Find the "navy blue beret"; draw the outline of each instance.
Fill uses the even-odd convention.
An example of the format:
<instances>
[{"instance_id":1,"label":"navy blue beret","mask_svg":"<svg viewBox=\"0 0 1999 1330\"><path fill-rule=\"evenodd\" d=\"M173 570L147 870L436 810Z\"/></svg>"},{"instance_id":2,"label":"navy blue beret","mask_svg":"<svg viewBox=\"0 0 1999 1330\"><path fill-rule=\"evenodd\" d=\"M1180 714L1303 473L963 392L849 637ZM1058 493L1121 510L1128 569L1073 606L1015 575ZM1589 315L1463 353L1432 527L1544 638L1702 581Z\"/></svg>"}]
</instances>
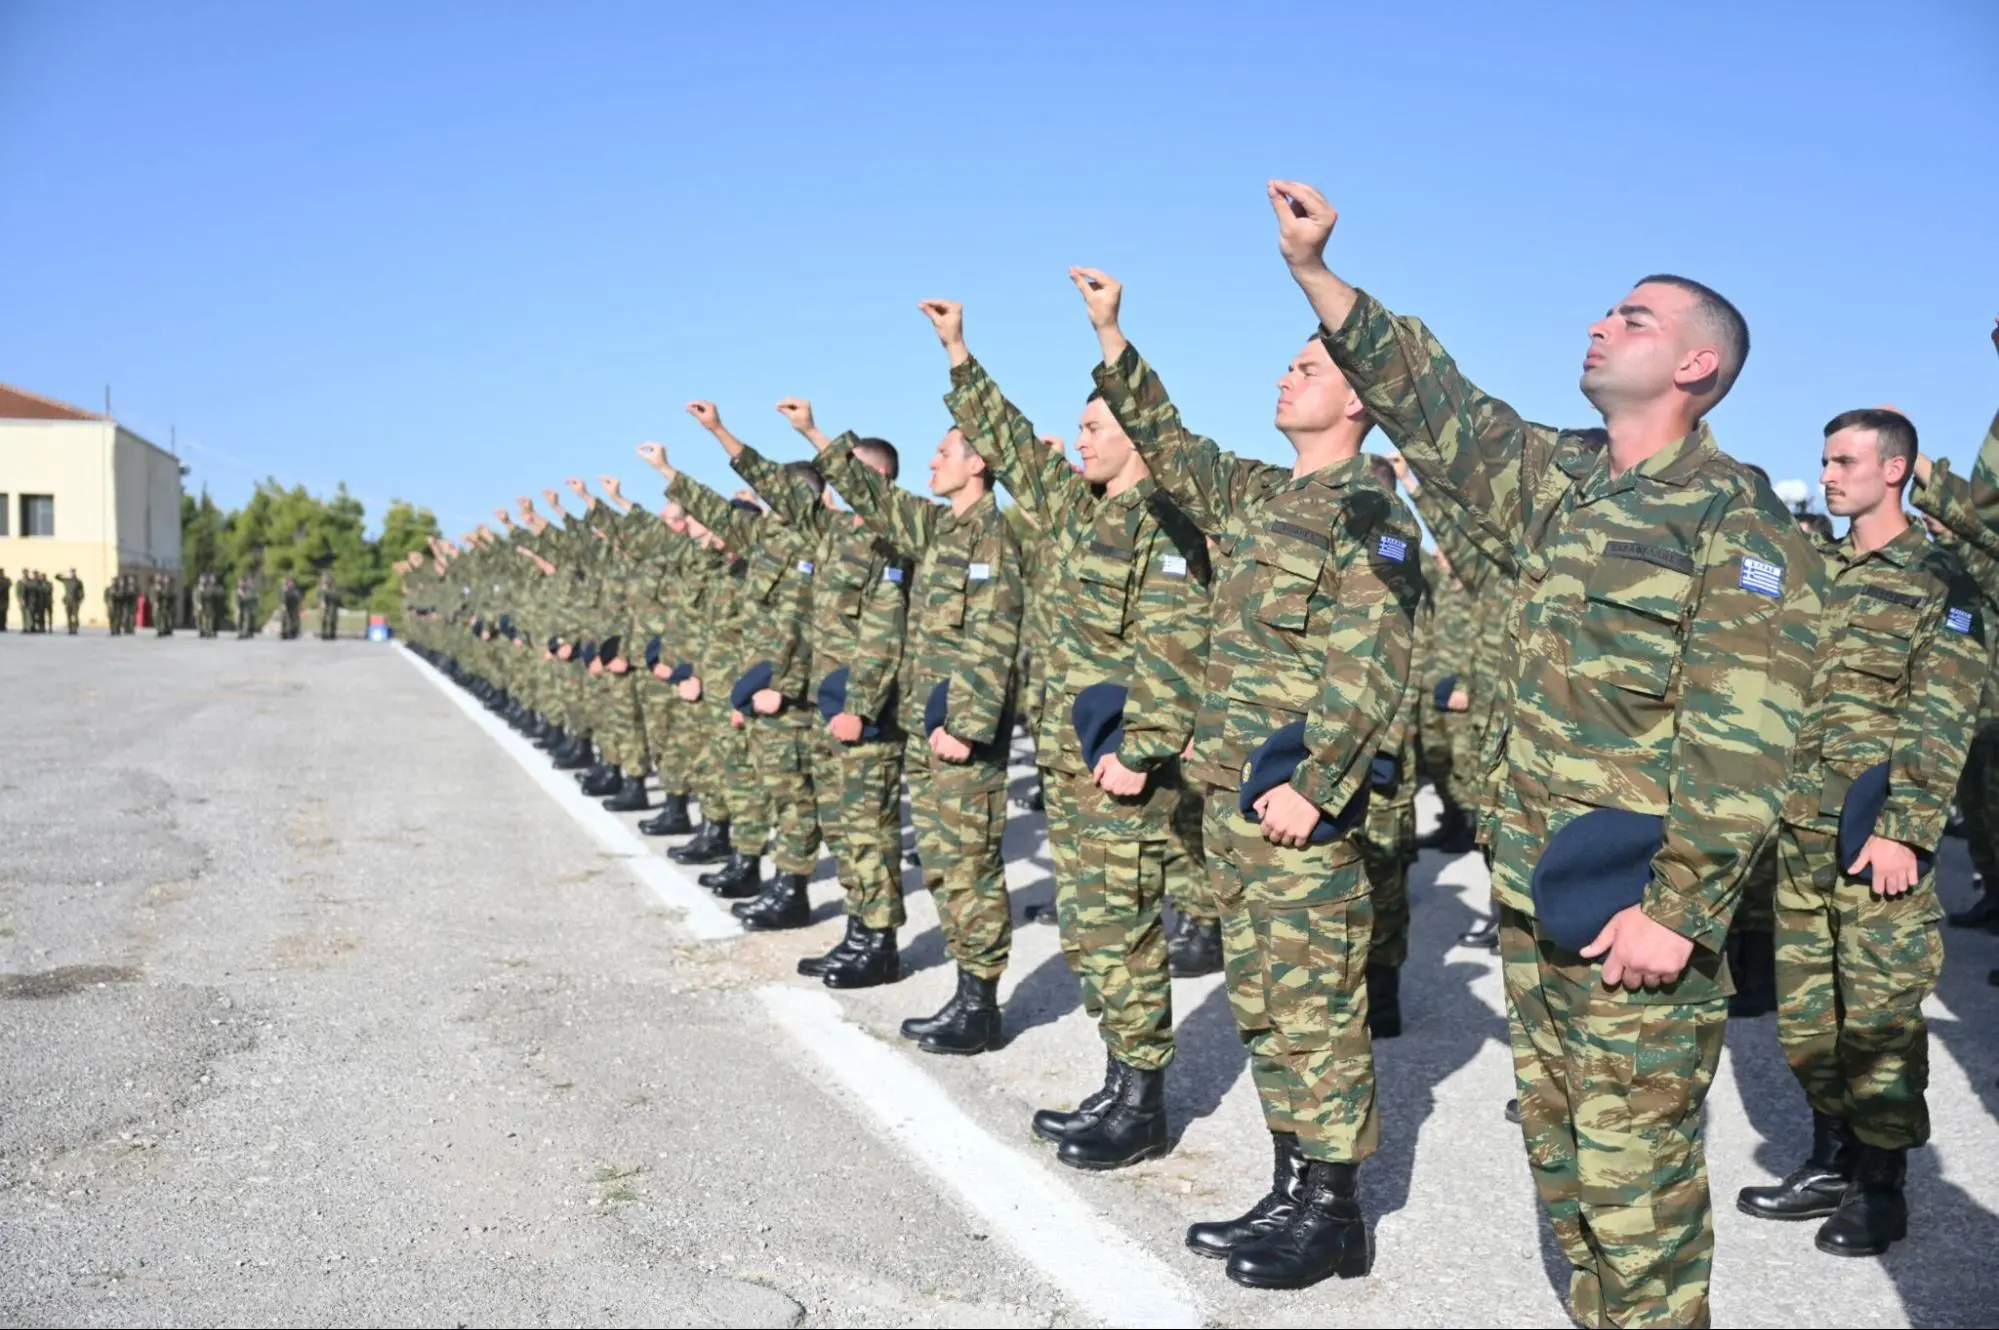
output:
<instances>
[{"instance_id":1,"label":"navy blue beret","mask_svg":"<svg viewBox=\"0 0 1999 1330\"><path fill-rule=\"evenodd\" d=\"M1393 793L1399 782L1400 770L1399 759L1391 754L1377 753L1370 762L1370 784L1373 789Z\"/></svg>"},{"instance_id":2,"label":"navy blue beret","mask_svg":"<svg viewBox=\"0 0 1999 1330\"><path fill-rule=\"evenodd\" d=\"M621 636L614 634L603 639L598 648L598 654L607 663L618 658L621 653Z\"/></svg>"},{"instance_id":3,"label":"navy blue beret","mask_svg":"<svg viewBox=\"0 0 1999 1330\"><path fill-rule=\"evenodd\" d=\"M510 616L502 615L498 621L498 628L501 633L511 635L512 623Z\"/></svg>"},{"instance_id":4,"label":"navy blue beret","mask_svg":"<svg viewBox=\"0 0 1999 1330\"><path fill-rule=\"evenodd\" d=\"M1838 841L1841 874L1845 876L1847 867L1857 860L1874 830L1886 802L1889 790L1890 763L1884 762L1866 770L1850 786L1840 814ZM1929 873L1934 861L1934 853L1914 846L1920 873ZM1872 883L1873 871L1871 865L1854 876L1856 880Z\"/></svg>"},{"instance_id":5,"label":"navy blue beret","mask_svg":"<svg viewBox=\"0 0 1999 1330\"><path fill-rule=\"evenodd\" d=\"M1591 944L1615 913L1641 902L1652 875L1652 863L1664 842L1664 817L1613 808L1595 808L1570 821L1553 837L1533 869L1531 887L1539 930L1572 953Z\"/></svg>"},{"instance_id":6,"label":"navy blue beret","mask_svg":"<svg viewBox=\"0 0 1999 1330\"><path fill-rule=\"evenodd\" d=\"M475 635L483 635L485 627L483 618L476 616L471 626Z\"/></svg>"},{"instance_id":7,"label":"navy blue beret","mask_svg":"<svg viewBox=\"0 0 1999 1330\"><path fill-rule=\"evenodd\" d=\"M1085 767L1092 770L1105 754L1117 751L1124 735L1123 717L1129 690L1124 685L1102 682L1087 687L1079 692L1072 707L1072 723L1081 747Z\"/></svg>"},{"instance_id":8,"label":"navy blue beret","mask_svg":"<svg viewBox=\"0 0 1999 1330\"><path fill-rule=\"evenodd\" d=\"M928 697L924 712L924 728L927 735L944 726L948 712L948 691L950 681L947 679L936 684Z\"/></svg>"},{"instance_id":9,"label":"navy blue beret","mask_svg":"<svg viewBox=\"0 0 1999 1330\"><path fill-rule=\"evenodd\" d=\"M1445 676L1439 680L1435 686L1433 695L1436 707L1440 710L1447 710L1451 694L1456 691L1458 684L1458 676L1453 674Z\"/></svg>"},{"instance_id":10,"label":"navy blue beret","mask_svg":"<svg viewBox=\"0 0 1999 1330\"><path fill-rule=\"evenodd\" d=\"M558 648L560 644L560 640L559 635L551 635L547 641L547 649L550 653L554 653Z\"/></svg>"},{"instance_id":11,"label":"navy blue beret","mask_svg":"<svg viewBox=\"0 0 1999 1330\"><path fill-rule=\"evenodd\" d=\"M692 664L688 662L680 662L673 667L667 678L667 682L677 684L692 678L694 673Z\"/></svg>"},{"instance_id":12,"label":"navy blue beret","mask_svg":"<svg viewBox=\"0 0 1999 1330\"><path fill-rule=\"evenodd\" d=\"M1293 722L1276 730L1250 755L1238 797L1239 813L1251 822L1261 822L1253 804L1267 792L1288 781L1308 755L1304 740L1305 728L1303 720ZM1322 817L1309 838L1312 844L1327 844L1359 825L1366 813L1372 775L1370 770L1370 782L1365 782L1336 817Z\"/></svg>"},{"instance_id":13,"label":"navy blue beret","mask_svg":"<svg viewBox=\"0 0 1999 1330\"><path fill-rule=\"evenodd\" d=\"M847 690L850 673L848 667L841 667L828 674L821 682L817 691L818 706L823 719L829 722L836 716L847 710ZM878 721L863 721L862 738L871 740L880 737L880 726Z\"/></svg>"},{"instance_id":14,"label":"navy blue beret","mask_svg":"<svg viewBox=\"0 0 1999 1330\"><path fill-rule=\"evenodd\" d=\"M582 645L577 658L586 666L594 660L598 653L597 644L593 642L587 642Z\"/></svg>"},{"instance_id":15,"label":"navy blue beret","mask_svg":"<svg viewBox=\"0 0 1999 1330\"><path fill-rule=\"evenodd\" d=\"M735 681L730 694L731 707L747 716L753 715L752 697L755 693L770 687L774 673L772 661L763 661L754 665Z\"/></svg>"},{"instance_id":16,"label":"navy blue beret","mask_svg":"<svg viewBox=\"0 0 1999 1330\"><path fill-rule=\"evenodd\" d=\"M660 635L654 635L649 640L645 649L644 657L646 667L649 671L659 664L662 642Z\"/></svg>"}]
</instances>

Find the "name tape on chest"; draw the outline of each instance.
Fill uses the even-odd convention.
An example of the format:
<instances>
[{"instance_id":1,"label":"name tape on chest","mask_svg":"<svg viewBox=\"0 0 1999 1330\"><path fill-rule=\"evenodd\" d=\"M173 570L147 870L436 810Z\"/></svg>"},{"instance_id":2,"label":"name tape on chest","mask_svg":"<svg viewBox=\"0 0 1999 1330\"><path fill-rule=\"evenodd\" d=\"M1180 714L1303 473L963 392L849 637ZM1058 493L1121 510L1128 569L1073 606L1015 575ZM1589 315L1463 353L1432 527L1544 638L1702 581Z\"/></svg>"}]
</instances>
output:
<instances>
[{"instance_id":1,"label":"name tape on chest","mask_svg":"<svg viewBox=\"0 0 1999 1330\"><path fill-rule=\"evenodd\" d=\"M992 574L990 564L985 562L973 562L969 564L968 574L969 580L980 581L990 580Z\"/></svg>"},{"instance_id":2,"label":"name tape on chest","mask_svg":"<svg viewBox=\"0 0 1999 1330\"><path fill-rule=\"evenodd\" d=\"M898 566L889 566L884 569L882 578L884 582L900 584L904 579L904 570Z\"/></svg>"},{"instance_id":3,"label":"name tape on chest","mask_svg":"<svg viewBox=\"0 0 1999 1330\"><path fill-rule=\"evenodd\" d=\"M1185 557L1177 554L1163 555L1161 562L1162 575L1174 577L1184 577L1187 573L1187 561Z\"/></svg>"},{"instance_id":4,"label":"name tape on chest","mask_svg":"<svg viewBox=\"0 0 1999 1330\"><path fill-rule=\"evenodd\" d=\"M1378 539L1375 549L1377 557L1397 562L1404 562L1408 557L1408 543L1403 538L1383 533Z\"/></svg>"},{"instance_id":5,"label":"name tape on chest","mask_svg":"<svg viewBox=\"0 0 1999 1330\"><path fill-rule=\"evenodd\" d=\"M1964 635L1972 632L1974 624L1973 612L1967 608L1948 608L1944 625L1950 630Z\"/></svg>"},{"instance_id":6,"label":"name tape on chest","mask_svg":"<svg viewBox=\"0 0 1999 1330\"><path fill-rule=\"evenodd\" d=\"M1744 555L1741 562L1739 585L1741 589L1772 597L1780 597L1783 592L1784 565Z\"/></svg>"}]
</instances>

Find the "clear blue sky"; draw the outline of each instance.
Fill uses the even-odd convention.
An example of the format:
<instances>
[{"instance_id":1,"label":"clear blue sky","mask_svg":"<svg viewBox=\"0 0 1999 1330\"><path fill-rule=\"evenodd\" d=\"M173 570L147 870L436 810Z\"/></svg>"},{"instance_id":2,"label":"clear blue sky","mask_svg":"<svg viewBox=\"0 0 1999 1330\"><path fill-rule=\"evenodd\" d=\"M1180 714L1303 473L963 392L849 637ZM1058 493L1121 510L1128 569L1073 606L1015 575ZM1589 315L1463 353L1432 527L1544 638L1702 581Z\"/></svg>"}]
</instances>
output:
<instances>
[{"instance_id":1,"label":"clear blue sky","mask_svg":"<svg viewBox=\"0 0 1999 1330\"><path fill-rule=\"evenodd\" d=\"M1101 265L1127 282L1126 323L1197 427L1251 454L1286 455L1270 424L1275 375L1312 326L1276 255L1262 185L1273 174L1314 181L1342 208L1334 264L1396 308L1424 315L1479 382L1545 421L1593 423L1575 385L1586 324L1647 271L1680 271L1714 284L1746 310L1756 341L1745 377L1713 421L1726 447L1778 475L1815 475L1820 424L1839 409L1891 400L1913 414L1929 452L1969 456L1999 399L1999 361L1986 337L1999 306L1999 4L1188 6L253 4L0 0L0 379L94 407L109 382L117 415L162 443L177 426L190 483L233 505L266 473L324 491L343 479L375 515L391 495L433 506L454 534L520 492L608 469L638 498L657 494L632 447L650 437L711 482L728 475L680 405L707 395L741 435L788 455L796 442L770 405L787 392L813 397L823 424L885 434L903 445L913 479L944 426L945 361L913 303L928 294L964 299L972 346L1042 429L1072 435L1096 349L1064 268Z\"/></svg>"}]
</instances>

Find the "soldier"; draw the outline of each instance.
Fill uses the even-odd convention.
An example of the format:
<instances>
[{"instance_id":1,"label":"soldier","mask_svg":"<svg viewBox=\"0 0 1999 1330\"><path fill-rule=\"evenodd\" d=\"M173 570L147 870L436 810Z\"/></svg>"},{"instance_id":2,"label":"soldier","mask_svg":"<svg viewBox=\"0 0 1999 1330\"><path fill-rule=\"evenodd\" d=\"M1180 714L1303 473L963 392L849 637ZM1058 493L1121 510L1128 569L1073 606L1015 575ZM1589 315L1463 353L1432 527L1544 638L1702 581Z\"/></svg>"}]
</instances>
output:
<instances>
[{"instance_id":1,"label":"soldier","mask_svg":"<svg viewBox=\"0 0 1999 1330\"><path fill-rule=\"evenodd\" d=\"M63 586L63 601L68 635L78 635L80 612L84 594L83 585L73 566L68 572L59 579Z\"/></svg>"},{"instance_id":2,"label":"soldier","mask_svg":"<svg viewBox=\"0 0 1999 1330\"><path fill-rule=\"evenodd\" d=\"M35 572L31 569L24 569L21 577L16 584L15 592L20 609L24 635L38 632L35 609Z\"/></svg>"},{"instance_id":3,"label":"soldier","mask_svg":"<svg viewBox=\"0 0 1999 1330\"><path fill-rule=\"evenodd\" d=\"M323 640L329 641L337 639L341 604L341 596L335 585L332 573L329 569L322 571L318 585L320 620L319 637Z\"/></svg>"},{"instance_id":4,"label":"soldier","mask_svg":"<svg viewBox=\"0 0 1999 1330\"><path fill-rule=\"evenodd\" d=\"M298 637L300 629L300 611L303 595L294 578L288 575L283 580L280 593L281 613L281 640L291 640Z\"/></svg>"},{"instance_id":5,"label":"soldier","mask_svg":"<svg viewBox=\"0 0 1999 1330\"><path fill-rule=\"evenodd\" d=\"M178 614L178 600L172 575L162 571L155 573L152 582L152 595L154 611L154 625L156 637L172 636Z\"/></svg>"},{"instance_id":6,"label":"soldier","mask_svg":"<svg viewBox=\"0 0 1999 1330\"><path fill-rule=\"evenodd\" d=\"M906 733L905 770L925 886L932 894L958 978L955 995L933 1016L903 1021L900 1032L928 1053L971 1055L994 1049L1003 1039L997 988L1010 956L1012 921L1001 846L1007 812L1006 765L1018 694L1016 667L1024 601L1018 540L993 498L988 467L955 426L944 434L930 462L930 490L945 502L933 505L898 489L855 456L859 437L844 434L819 451L821 473L872 528L915 567L910 586L911 625L899 682L901 728ZM927 316L940 302L924 302Z\"/></svg>"},{"instance_id":7,"label":"soldier","mask_svg":"<svg viewBox=\"0 0 1999 1330\"><path fill-rule=\"evenodd\" d=\"M1961 563L1908 518L1900 502L1918 449L1915 428L1896 411L1872 409L1845 412L1826 424L1822 480L1830 513L1851 519L1845 540L1823 548L1826 568L1818 667L1784 798L1776 904L1779 1037L1813 1115L1813 1145L1808 1161L1775 1186L1743 1188L1738 1206L1754 1216L1787 1220L1827 1217L1816 1236L1817 1248L1834 1255L1878 1256L1907 1234L1906 1152L1928 1142L1926 1025L1920 1007L1941 974L1942 950L1931 866L1971 734L1962 719L1974 711L1986 668L1986 631L1977 593Z\"/></svg>"},{"instance_id":8,"label":"soldier","mask_svg":"<svg viewBox=\"0 0 1999 1330\"><path fill-rule=\"evenodd\" d=\"M1321 321L1324 344L1415 471L1462 512L1469 532L1515 575L1511 669L1491 856L1523 1130L1534 1175L1557 1238L1573 1265L1569 1309L1581 1324L1707 1324L1713 1232L1701 1137L1703 1103L1722 1050L1729 982L1722 948L1745 871L1775 817L1813 671L1819 567L1781 502L1742 465L1721 452L1703 418L1731 387L1748 353L1747 324L1723 298L1684 277L1649 277L1591 329L1581 388L1604 418L1604 430L1575 432L1534 425L1469 383L1420 321L1396 316L1331 273L1322 256L1337 215L1310 187L1276 180L1268 187L1284 258Z\"/></svg>"},{"instance_id":9,"label":"soldier","mask_svg":"<svg viewBox=\"0 0 1999 1330\"><path fill-rule=\"evenodd\" d=\"M4 569L0 569L0 632L6 632L9 609L9 594L14 585L13 580L5 573Z\"/></svg>"},{"instance_id":10,"label":"soldier","mask_svg":"<svg viewBox=\"0 0 1999 1330\"><path fill-rule=\"evenodd\" d=\"M258 613L259 595L255 579L246 573L238 579L235 590L235 608L237 635L239 640L251 638L259 633Z\"/></svg>"},{"instance_id":11,"label":"soldier","mask_svg":"<svg viewBox=\"0 0 1999 1330\"><path fill-rule=\"evenodd\" d=\"M1295 1288L1369 1272L1373 1249L1358 1200L1358 1168L1379 1146L1364 972L1374 917L1359 839L1376 755L1391 733L1407 686L1414 616L1422 591L1417 530L1359 452L1371 422L1316 340L1309 342L1280 379L1275 424L1298 452L1293 467L1272 466L1229 453L1186 429L1159 379L1110 319L1098 324L1104 360L1095 373L1105 400L1160 484L1204 531L1217 532L1223 559L1214 591L1206 682L1187 770L1208 787L1203 838L1214 898L1221 910L1230 1006L1245 1044L1275 1159L1273 1191L1239 1218L1193 1225L1185 1241L1195 1253L1226 1261L1230 1279L1254 1287Z\"/></svg>"}]
</instances>

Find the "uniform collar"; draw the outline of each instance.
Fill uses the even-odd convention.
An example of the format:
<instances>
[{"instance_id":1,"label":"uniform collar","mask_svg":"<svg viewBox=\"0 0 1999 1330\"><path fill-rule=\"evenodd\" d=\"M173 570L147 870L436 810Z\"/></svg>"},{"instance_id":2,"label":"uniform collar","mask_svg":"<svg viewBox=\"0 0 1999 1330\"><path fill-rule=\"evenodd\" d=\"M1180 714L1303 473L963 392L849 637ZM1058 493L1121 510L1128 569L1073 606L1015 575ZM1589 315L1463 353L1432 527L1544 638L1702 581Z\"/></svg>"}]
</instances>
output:
<instances>
[{"instance_id":1,"label":"uniform collar","mask_svg":"<svg viewBox=\"0 0 1999 1330\"><path fill-rule=\"evenodd\" d=\"M943 521L945 525L952 527L962 524L976 525L989 519L998 512L994 491L989 487L977 502L961 516L946 503Z\"/></svg>"},{"instance_id":2,"label":"uniform collar","mask_svg":"<svg viewBox=\"0 0 1999 1330\"><path fill-rule=\"evenodd\" d=\"M1841 560L1850 566L1877 558L1896 569L1906 568L1926 553L1930 543L1926 532L1919 521L1911 520L1905 530L1886 544L1862 555L1855 551L1851 529L1834 547Z\"/></svg>"},{"instance_id":3,"label":"uniform collar","mask_svg":"<svg viewBox=\"0 0 1999 1330\"><path fill-rule=\"evenodd\" d=\"M1369 462L1365 453L1357 453L1351 457L1320 468L1302 477L1294 477L1292 484L1298 486L1317 484L1326 488L1337 490L1353 485L1363 476L1371 474Z\"/></svg>"},{"instance_id":4,"label":"uniform collar","mask_svg":"<svg viewBox=\"0 0 1999 1330\"><path fill-rule=\"evenodd\" d=\"M1583 469L1578 477L1586 494L1599 496L1625 492L1636 487L1640 479L1677 487L1689 484L1711 460L1719 454L1719 448L1706 421L1701 421L1691 433L1654 453L1616 477L1611 477L1607 435L1600 431L1590 432L1599 440L1593 464Z\"/></svg>"}]
</instances>

